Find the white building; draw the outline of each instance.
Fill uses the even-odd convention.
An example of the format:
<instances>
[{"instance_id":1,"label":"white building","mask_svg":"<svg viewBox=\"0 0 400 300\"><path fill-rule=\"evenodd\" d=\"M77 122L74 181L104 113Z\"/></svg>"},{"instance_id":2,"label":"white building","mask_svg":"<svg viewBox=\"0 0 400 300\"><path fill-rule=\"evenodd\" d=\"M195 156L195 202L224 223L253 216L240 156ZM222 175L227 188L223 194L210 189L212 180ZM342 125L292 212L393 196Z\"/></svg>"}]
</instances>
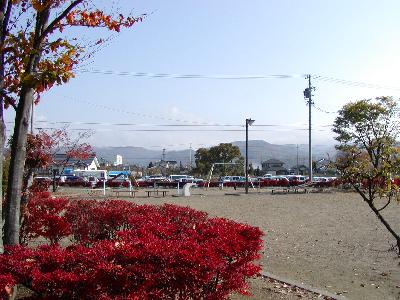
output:
<instances>
[{"instance_id":1,"label":"white building","mask_svg":"<svg viewBox=\"0 0 400 300\"><path fill-rule=\"evenodd\" d=\"M116 161L114 162L114 166L118 166L123 164L122 159L122 155L116 155Z\"/></svg>"}]
</instances>

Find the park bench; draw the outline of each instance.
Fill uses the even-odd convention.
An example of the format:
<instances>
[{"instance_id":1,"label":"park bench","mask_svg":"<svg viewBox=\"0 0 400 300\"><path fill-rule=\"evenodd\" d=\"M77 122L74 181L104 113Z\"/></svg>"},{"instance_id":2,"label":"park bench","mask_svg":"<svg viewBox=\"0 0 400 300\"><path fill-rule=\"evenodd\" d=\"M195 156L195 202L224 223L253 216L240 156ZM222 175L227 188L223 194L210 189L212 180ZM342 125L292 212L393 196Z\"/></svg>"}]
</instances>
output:
<instances>
[{"instance_id":1,"label":"park bench","mask_svg":"<svg viewBox=\"0 0 400 300\"><path fill-rule=\"evenodd\" d=\"M308 191L306 187L292 186L294 187L278 187L274 189L271 190L272 195L273 194L280 193L288 194L286 193L292 193L290 192L296 193L296 194L301 192L302 190L304 193L308 193Z\"/></svg>"},{"instance_id":2,"label":"park bench","mask_svg":"<svg viewBox=\"0 0 400 300\"><path fill-rule=\"evenodd\" d=\"M164 198L169 191L165 190L146 190L148 198L149 197L150 197L152 193L155 197L156 194L158 196L160 192L162 194L162 198L163 196Z\"/></svg>"},{"instance_id":3,"label":"park bench","mask_svg":"<svg viewBox=\"0 0 400 300\"><path fill-rule=\"evenodd\" d=\"M112 191L117 198L119 198L120 194L121 196L126 195L130 196L131 198L135 198L135 196L137 192L137 190L114 190Z\"/></svg>"},{"instance_id":4,"label":"park bench","mask_svg":"<svg viewBox=\"0 0 400 300\"><path fill-rule=\"evenodd\" d=\"M88 195L91 196L99 196L103 194L103 189L92 189L88 191Z\"/></svg>"}]
</instances>

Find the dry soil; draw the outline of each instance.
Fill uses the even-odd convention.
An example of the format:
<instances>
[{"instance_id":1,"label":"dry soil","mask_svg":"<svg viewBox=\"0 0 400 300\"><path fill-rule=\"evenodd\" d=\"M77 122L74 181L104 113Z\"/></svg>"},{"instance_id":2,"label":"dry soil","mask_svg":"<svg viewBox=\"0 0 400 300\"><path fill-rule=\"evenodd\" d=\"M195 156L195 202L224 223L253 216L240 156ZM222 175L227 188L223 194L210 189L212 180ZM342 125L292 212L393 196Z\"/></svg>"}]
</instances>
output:
<instances>
[{"instance_id":1,"label":"dry soil","mask_svg":"<svg viewBox=\"0 0 400 300\"><path fill-rule=\"evenodd\" d=\"M400 260L395 251L390 250L395 241L367 206L356 193L339 191L302 194L271 194L271 190L251 191L246 195L243 190L223 189L193 189L191 197L174 197L175 190L170 191L171 195L164 197L147 197L144 191L139 191L136 198L122 197L139 204L146 203L155 204L172 203L205 211L214 216L224 217L259 227L264 231L264 249L261 263L264 270L276 275L336 294L342 295L349 299L400 299ZM261 278L252 279L252 291L254 295L248 299L282 299L317 298L315 294L309 294L282 288ZM400 204L393 203L382 212L397 232L400 232ZM243 299L238 296L233 296L232 299Z\"/></svg>"}]
</instances>

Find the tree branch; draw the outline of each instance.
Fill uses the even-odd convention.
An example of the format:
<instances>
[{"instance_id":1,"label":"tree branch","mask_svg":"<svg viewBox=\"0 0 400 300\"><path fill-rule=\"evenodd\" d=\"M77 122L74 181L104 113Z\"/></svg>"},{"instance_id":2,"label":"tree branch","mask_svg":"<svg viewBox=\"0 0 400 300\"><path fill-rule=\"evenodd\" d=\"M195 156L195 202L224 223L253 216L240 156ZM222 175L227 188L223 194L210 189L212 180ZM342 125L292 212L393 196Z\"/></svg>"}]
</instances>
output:
<instances>
[{"instance_id":1,"label":"tree branch","mask_svg":"<svg viewBox=\"0 0 400 300\"><path fill-rule=\"evenodd\" d=\"M75 0L57 17L49 24L40 37L40 41L43 41L46 36L52 31L53 31L57 24L61 22L74 8L83 2L83 0Z\"/></svg>"},{"instance_id":2,"label":"tree branch","mask_svg":"<svg viewBox=\"0 0 400 300\"><path fill-rule=\"evenodd\" d=\"M2 21L2 29L1 42L0 40L1 45L3 45L8 32L8 25L12 9L13 4L11 0L8 0L7 3L7 8L6 6L4 17ZM3 2L2 5L4 5Z\"/></svg>"},{"instance_id":3,"label":"tree branch","mask_svg":"<svg viewBox=\"0 0 400 300\"><path fill-rule=\"evenodd\" d=\"M4 89L0 89L0 96L5 98L2 99L6 99L8 100L8 104L13 107L15 111L17 110L17 106L13 99L9 96L8 95Z\"/></svg>"},{"instance_id":4,"label":"tree branch","mask_svg":"<svg viewBox=\"0 0 400 300\"><path fill-rule=\"evenodd\" d=\"M355 184L352 184L353 188L358 192L365 202L370 203L368 204L372 203L366 196L364 192L362 192L360 188Z\"/></svg>"},{"instance_id":5,"label":"tree branch","mask_svg":"<svg viewBox=\"0 0 400 300\"><path fill-rule=\"evenodd\" d=\"M391 200L391 196L388 196L388 202L381 208L376 210L379 211L380 211L384 209L390 204Z\"/></svg>"}]
</instances>

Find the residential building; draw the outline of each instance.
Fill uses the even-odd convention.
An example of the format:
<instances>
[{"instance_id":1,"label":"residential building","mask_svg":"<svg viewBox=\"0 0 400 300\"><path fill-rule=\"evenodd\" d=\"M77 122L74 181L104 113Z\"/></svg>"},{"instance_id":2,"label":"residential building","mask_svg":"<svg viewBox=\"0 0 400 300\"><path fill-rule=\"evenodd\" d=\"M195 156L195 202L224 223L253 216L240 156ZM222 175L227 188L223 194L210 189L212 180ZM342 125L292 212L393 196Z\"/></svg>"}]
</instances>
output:
<instances>
[{"instance_id":1,"label":"residential building","mask_svg":"<svg viewBox=\"0 0 400 300\"><path fill-rule=\"evenodd\" d=\"M269 160L262 162L262 171L264 174L267 173L273 175L286 175L289 173L287 169L284 166L283 168L284 163L276 159L269 159Z\"/></svg>"},{"instance_id":2,"label":"residential building","mask_svg":"<svg viewBox=\"0 0 400 300\"><path fill-rule=\"evenodd\" d=\"M290 174L297 175L304 175L308 174L308 167L302 164L303 165L293 166L290 170Z\"/></svg>"},{"instance_id":3,"label":"residential building","mask_svg":"<svg viewBox=\"0 0 400 300\"><path fill-rule=\"evenodd\" d=\"M99 163L95 155L91 155L86 159L81 159L71 158L69 157L65 154L55 154L54 158L53 159L54 163L50 165L48 169L48 173L51 174L53 173L53 170L59 170L56 172L60 174L66 169L73 170L77 169L84 170L98 170L100 167Z\"/></svg>"}]
</instances>

